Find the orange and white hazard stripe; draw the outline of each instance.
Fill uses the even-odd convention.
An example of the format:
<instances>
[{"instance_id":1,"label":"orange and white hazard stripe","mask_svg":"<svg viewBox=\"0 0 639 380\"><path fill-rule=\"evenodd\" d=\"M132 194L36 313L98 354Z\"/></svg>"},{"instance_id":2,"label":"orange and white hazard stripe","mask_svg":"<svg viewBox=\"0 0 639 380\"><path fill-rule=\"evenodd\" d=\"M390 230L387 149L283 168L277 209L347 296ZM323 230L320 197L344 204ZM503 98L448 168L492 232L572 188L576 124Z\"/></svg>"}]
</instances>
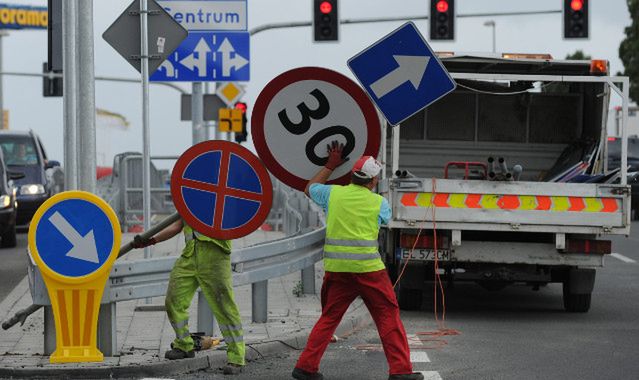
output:
<instances>
[{"instance_id":1,"label":"orange and white hazard stripe","mask_svg":"<svg viewBox=\"0 0 639 380\"><path fill-rule=\"evenodd\" d=\"M517 211L529 211L533 210L559 212L589 212L612 213L621 210L621 198L556 196L522 195L476 194L450 193L434 193L421 192L419 193L404 193L401 198L401 204L406 207L430 207L460 209L510 210Z\"/></svg>"}]
</instances>

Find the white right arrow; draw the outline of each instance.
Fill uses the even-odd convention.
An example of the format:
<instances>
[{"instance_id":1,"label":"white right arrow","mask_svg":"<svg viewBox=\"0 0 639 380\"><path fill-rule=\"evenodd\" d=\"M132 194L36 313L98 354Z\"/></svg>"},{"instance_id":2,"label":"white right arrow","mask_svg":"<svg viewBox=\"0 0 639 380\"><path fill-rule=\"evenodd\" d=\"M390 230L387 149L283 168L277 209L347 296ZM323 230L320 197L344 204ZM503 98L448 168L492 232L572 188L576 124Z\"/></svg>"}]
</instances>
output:
<instances>
[{"instance_id":1,"label":"white right arrow","mask_svg":"<svg viewBox=\"0 0 639 380\"><path fill-rule=\"evenodd\" d=\"M81 236L77 231L57 210L49 219L49 220L59 231L73 246L67 253L65 256L74 258L99 264L99 260L93 230L92 230L84 236Z\"/></svg>"},{"instance_id":2,"label":"white right arrow","mask_svg":"<svg viewBox=\"0 0 639 380\"><path fill-rule=\"evenodd\" d=\"M416 90L419 86L424 74L430 59L430 56L413 56L393 55L394 58L398 64L398 67L370 85L373 92L378 99L386 95L407 81L411 82Z\"/></svg>"},{"instance_id":3,"label":"white right arrow","mask_svg":"<svg viewBox=\"0 0 639 380\"><path fill-rule=\"evenodd\" d=\"M222 76L225 77L229 77L231 74L231 69L234 68L238 70L250 62L248 60L238 54L235 50L233 46L226 37L220 46L217 51L222 53L222 67L223 71ZM235 52L233 59L230 54Z\"/></svg>"}]
</instances>

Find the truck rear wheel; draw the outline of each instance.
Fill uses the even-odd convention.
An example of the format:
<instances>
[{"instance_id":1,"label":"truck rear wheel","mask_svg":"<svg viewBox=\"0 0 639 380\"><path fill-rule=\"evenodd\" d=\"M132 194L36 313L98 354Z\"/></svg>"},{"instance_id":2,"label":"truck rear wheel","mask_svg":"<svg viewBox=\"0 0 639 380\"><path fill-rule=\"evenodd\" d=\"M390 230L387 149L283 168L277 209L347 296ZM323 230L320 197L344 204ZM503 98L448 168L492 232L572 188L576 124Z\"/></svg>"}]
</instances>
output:
<instances>
[{"instance_id":1,"label":"truck rear wheel","mask_svg":"<svg viewBox=\"0 0 639 380\"><path fill-rule=\"evenodd\" d=\"M563 301L565 310L569 312L578 312L583 313L588 312L591 304L591 294L566 294L564 289Z\"/></svg>"},{"instance_id":2,"label":"truck rear wheel","mask_svg":"<svg viewBox=\"0 0 639 380\"><path fill-rule=\"evenodd\" d=\"M563 301L565 310L569 312L578 312L583 313L590 310L592 292L594 287L595 275L595 269L590 269L575 268L569 270L567 278L563 281Z\"/></svg>"},{"instance_id":3,"label":"truck rear wheel","mask_svg":"<svg viewBox=\"0 0 639 380\"><path fill-rule=\"evenodd\" d=\"M417 310L421 309L422 301L422 289L412 289L400 287L398 301L400 309L409 311L412 310Z\"/></svg>"}]
</instances>

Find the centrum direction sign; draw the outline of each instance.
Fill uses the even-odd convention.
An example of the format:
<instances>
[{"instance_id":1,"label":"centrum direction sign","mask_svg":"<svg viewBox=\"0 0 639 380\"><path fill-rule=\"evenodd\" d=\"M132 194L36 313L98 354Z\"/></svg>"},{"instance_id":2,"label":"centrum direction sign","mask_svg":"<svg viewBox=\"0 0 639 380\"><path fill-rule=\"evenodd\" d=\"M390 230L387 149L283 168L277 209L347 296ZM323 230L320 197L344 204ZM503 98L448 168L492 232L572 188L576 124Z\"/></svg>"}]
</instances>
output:
<instances>
[{"instance_id":1,"label":"centrum direction sign","mask_svg":"<svg viewBox=\"0 0 639 380\"><path fill-rule=\"evenodd\" d=\"M188 37L149 78L153 81L185 81L189 82L210 81L224 82L229 81L248 81L250 77L250 38L247 28L247 0L213 0L209 1L195 0L159 0L159 4L179 23L189 31Z\"/></svg>"},{"instance_id":2,"label":"centrum direction sign","mask_svg":"<svg viewBox=\"0 0 639 380\"><path fill-rule=\"evenodd\" d=\"M345 184L349 182L352 165L361 155L370 155L376 157L379 151L381 136L380 120L374 106L359 86L349 78L335 71L316 67L304 67L291 70L281 74L269 82L259 95L256 101L251 121L254 145L259 156L271 172L280 180L290 186L303 191L307 183L327 161L326 145L335 139L345 145L344 155L351 160L351 165L343 165L337 168L330 177L328 183Z\"/></svg>"},{"instance_id":3,"label":"centrum direction sign","mask_svg":"<svg viewBox=\"0 0 639 380\"><path fill-rule=\"evenodd\" d=\"M413 22L407 22L360 53L348 60L348 66L390 124L397 125L408 118L455 89L456 84L418 30Z\"/></svg>"},{"instance_id":4,"label":"centrum direction sign","mask_svg":"<svg viewBox=\"0 0 639 380\"><path fill-rule=\"evenodd\" d=\"M115 213L106 202L91 193L80 191L69 191L54 195L37 210L30 225L28 236L30 253L41 272L46 285L53 309L56 331L56 350L50 357L51 363L74 362L103 361L103 355L97 348L97 319L103 291L113 263L118 255L121 237L119 222Z\"/></svg>"}]
</instances>

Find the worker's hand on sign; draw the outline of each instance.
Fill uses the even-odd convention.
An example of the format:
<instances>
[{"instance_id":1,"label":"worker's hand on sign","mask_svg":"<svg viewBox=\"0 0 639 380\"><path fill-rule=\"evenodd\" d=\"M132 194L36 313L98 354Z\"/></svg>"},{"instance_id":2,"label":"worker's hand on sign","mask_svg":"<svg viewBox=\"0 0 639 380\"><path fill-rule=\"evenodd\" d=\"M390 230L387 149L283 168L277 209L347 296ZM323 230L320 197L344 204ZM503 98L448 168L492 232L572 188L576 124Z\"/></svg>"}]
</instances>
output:
<instances>
[{"instance_id":1,"label":"worker's hand on sign","mask_svg":"<svg viewBox=\"0 0 639 380\"><path fill-rule=\"evenodd\" d=\"M335 140L329 145L327 145L328 159L325 167L331 170L334 170L348 160L348 158L343 158L342 156L344 148L344 144L337 143L339 142Z\"/></svg>"},{"instance_id":2,"label":"worker's hand on sign","mask_svg":"<svg viewBox=\"0 0 639 380\"><path fill-rule=\"evenodd\" d=\"M131 244L133 248L138 249L147 247L156 244L156 241L154 237L149 238L147 239L143 239L140 235L136 235L133 240Z\"/></svg>"}]
</instances>

